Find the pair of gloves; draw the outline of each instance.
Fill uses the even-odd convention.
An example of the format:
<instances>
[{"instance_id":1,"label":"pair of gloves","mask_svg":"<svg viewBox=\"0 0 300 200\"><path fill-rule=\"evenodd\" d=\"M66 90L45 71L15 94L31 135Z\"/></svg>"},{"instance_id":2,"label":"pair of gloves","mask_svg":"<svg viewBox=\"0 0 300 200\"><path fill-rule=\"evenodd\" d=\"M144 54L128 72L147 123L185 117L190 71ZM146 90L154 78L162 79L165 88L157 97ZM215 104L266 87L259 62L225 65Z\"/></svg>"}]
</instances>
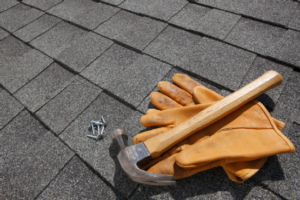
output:
<instances>
[{"instance_id":1,"label":"pair of gloves","mask_svg":"<svg viewBox=\"0 0 300 200\"><path fill-rule=\"evenodd\" d=\"M245 105L220 120L188 137L177 144L159 157L154 159L144 166L143 169L153 173L173 175L177 179L185 178L194 174L221 165L231 180L241 183L253 176L263 165L269 156L284 153L290 153L295 151L293 144L281 133L284 123L274 118L272 118L264 106L260 103L256 101L251 101ZM158 82L158 88L162 93L156 92L152 92L150 96L151 102L160 110L154 109L149 109L146 114L141 119L141 124L146 127L159 127L136 135L133 140L134 144L145 141L152 137L163 133L177 126L192 117L219 100L223 97L183 74L175 74L172 79L176 85L166 82Z\"/></svg>"}]
</instances>

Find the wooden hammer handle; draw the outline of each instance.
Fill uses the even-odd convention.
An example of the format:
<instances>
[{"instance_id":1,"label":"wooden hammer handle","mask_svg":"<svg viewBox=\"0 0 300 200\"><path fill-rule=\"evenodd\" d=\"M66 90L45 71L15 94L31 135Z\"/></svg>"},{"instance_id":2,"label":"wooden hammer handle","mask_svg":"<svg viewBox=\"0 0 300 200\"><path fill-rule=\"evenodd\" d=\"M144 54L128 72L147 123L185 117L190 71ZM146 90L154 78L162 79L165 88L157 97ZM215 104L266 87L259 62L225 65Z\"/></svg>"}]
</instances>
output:
<instances>
[{"instance_id":1,"label":"wooden hammer handle","mask_svg":"<svg viewBox=\"0 0 300 200\"><path fill-rule=\"evenodd\" d=\"M268 71L254 81L247 85L202 111L198 114L176 127L164 133L146 140L144 144L150 153L152 158L156 158L162 154L174 145L188 137L194 133L206 127L215 122L249 102L265 92L281 84L282 80L281 76L278 72L274 71Z\"/></svg>"}]
</instances>

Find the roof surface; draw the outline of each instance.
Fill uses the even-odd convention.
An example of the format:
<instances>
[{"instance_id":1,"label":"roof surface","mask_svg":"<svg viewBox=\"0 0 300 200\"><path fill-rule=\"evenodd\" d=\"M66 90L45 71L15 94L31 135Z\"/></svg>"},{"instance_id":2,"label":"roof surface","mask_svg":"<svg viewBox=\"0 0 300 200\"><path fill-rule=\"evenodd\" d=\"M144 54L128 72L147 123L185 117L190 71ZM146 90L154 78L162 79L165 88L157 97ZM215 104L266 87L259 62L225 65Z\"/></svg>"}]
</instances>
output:
<instances>
[{"instance_id":1,"label":"roof surface","mask_svg":"<svg viewBox=\"0 0 300 200\"><path fill-rule=\"evenodd\" d=\"M0 140L1 156L0 199L188 199L297 199L300 195L300 6L299 1L285 0L193 0L105 0L98 2L89 0L0 0ZM272 116L286 123L283 133L292 141L296 149L296 153L271 156L260 171L244 183L240 184L230 181L221 167L208 170L178 181L177 187L159 187L140 185L130 180L119 166L116 148L112 145L109 135L115 128L123 128L128 132L130 144L134 135L146 129L139 124L139 119L147 109L152 107L149 98L150 93L157 90L156 84L162 80L170 80L175 73L185 73L209 88L225 96L245 85L270 69L280 72L284 79L283 84L258 98L269 110ZM109 125L105 129L106 138L98 141L86 137L90 132L88 125L91 120L98 120L102 114Z\"/></svg>"}]
</instances>

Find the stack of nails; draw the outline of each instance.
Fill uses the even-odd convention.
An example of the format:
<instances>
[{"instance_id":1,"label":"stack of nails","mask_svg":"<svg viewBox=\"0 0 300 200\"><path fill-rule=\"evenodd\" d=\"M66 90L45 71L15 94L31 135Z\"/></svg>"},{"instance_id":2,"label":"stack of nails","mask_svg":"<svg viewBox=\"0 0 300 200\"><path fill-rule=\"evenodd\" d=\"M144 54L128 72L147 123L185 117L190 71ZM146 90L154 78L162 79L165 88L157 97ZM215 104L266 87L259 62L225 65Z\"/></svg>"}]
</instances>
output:
<instances>
[{"instance_id":1,"label":"stack of nails","mask_svg":"<svg viewBox=\"0 0 300 200\"><path fill-rule=\"evenodd\" d=\"M102 115L100 121L92 121L90 122L90 126L92 129L92 135L86 135L89 137L97 140L102 137L104 136L104 129L107 124L104 119ZM95 131L95 128L97 128L97 131ZM101 133L100 130L100 126L101 128Z\"/></svg>"}]
</instances>

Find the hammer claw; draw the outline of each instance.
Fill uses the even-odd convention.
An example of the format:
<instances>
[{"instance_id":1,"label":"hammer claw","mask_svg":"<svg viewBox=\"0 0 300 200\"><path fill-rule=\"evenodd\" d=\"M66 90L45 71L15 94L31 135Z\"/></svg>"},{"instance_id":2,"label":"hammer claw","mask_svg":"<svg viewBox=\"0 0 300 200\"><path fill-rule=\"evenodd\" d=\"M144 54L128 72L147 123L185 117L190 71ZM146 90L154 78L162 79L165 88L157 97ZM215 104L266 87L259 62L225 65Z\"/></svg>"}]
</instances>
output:
<instances>
[{"instance_id":1,"label":"hammer claw","mask_svg":"<svg viewBox=\"0 0 300 200\"><path fill-rule=\"evenodd\" d=\"M140 169L141 166L143 166L151 160L151 156L146 148L143 143L139 143L135 145L131 146L127 146L127 141L128 137L124 130L120 129L116 129L111 135L113 141L118 147L120 151L117 156L120 164L123 169L128 176L133 180L139 183L150 185L175 185L176 181L172 175L157 174L148 172Z\"/></svg>"}]
</instances>

